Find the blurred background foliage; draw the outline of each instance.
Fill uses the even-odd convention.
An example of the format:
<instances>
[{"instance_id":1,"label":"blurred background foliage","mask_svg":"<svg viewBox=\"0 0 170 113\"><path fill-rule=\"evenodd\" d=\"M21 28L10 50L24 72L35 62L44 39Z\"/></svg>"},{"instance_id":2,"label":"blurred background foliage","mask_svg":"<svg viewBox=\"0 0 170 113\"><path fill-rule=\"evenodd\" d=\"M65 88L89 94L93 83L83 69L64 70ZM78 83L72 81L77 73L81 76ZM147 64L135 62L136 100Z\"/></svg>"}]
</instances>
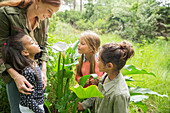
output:
<instances>
[{"instance_id":1,"label":"blurred background foliage","mask_svg":"<svg viewBox=\"0 0 170 113\"><path fill-rule=\"evenodd\" d=\"M62 22L68 23L78 30L93 30L101 34L112 32L119 34L122 38L126 39L130 39L141 43L146 42L153 42L157 39L156 36L163 36L167 41L168 39L169 28L170 20L170 10L169 3L156 2L156 0L95 0L97 1L91 0L87 0L84 5L83 9L77 10L73 9L64 11L65 12L57 12L55 16L53 17L57 16Z\"/></svg>"}]
</instances>

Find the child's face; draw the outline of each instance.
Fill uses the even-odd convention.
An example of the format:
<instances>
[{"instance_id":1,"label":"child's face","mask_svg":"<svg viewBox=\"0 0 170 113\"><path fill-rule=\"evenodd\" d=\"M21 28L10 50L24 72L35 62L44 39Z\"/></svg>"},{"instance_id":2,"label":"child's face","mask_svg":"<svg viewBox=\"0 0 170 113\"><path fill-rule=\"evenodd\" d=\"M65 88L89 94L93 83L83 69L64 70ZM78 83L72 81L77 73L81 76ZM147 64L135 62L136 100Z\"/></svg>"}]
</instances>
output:
<instances>
[{"instance_id":1,"label":"child's face","mask_svg":"<svg viewBox=\"0 0 170 113\"><path fill-rule=\"evenodd\" d=\"M31 37L27 35L25 35L21 40L25 45L25 47L27 50L30 56L31 54L32 56L40 52L40 48L38 44L36 43L38 42L33 41Z\"/></svg>"},{"instance_id":2,"label":"child's face","mask_svg":"<svg viewBox=\"0 0 170 113\"><path fill-rule=\"evenodd\" d=\"M101 72L105 72L106 71L106 67L100 56L100 52L99 54L99 59L97 60L97 64L99 68L100 73Z\"/></svg>"},{"instance_id":3,"label":"child's face","mask_svg":"<svg viewBox=\"0 0 170 113\"><path fill-rule=\"evenodd\" d=\"M84 39L80 38L80 41L78 45L78 53L83 54L87 54L92 52L92 51L87 44Z\"/></svg>"}]
</instances>

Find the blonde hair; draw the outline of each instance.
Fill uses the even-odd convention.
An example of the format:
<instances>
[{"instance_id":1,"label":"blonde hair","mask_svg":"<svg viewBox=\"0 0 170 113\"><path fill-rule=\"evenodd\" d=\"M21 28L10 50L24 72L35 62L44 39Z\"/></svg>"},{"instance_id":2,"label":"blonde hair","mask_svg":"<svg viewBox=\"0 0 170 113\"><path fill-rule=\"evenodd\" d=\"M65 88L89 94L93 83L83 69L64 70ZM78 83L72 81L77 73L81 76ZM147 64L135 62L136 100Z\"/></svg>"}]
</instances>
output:
<instances>
[{"instance_id":1,"label":"blonde hair","mask_svg":"<svg viewBox=\"0 0 170 113\"><path fill-rule=\"evenodd\" d=\"M33 2L33 0L14 0L10 1L6 1L0 2L0 7L5 6L17 6L21 8L28 8ZM60 7L61 3L61 0L41 0L41 2L45 3L58 7Z\"/></svg>"},{"instance_id":2,"label":"blonde hair","mask_svg":"<svg viewBox=\"0 0 170 113\"><path fill-rule=\"evenodd\" d=\"M91 31L86 31L84 32L80 35L80 39L83 39L91 50L92 50L93 55L89 61L90 63L90 74L95 73L95 55L98 51L100 44L100 40L99 36L95 33ZM82 76L81 68L83 63L84 55L82 54L80 59L79 62L78 66L77 67L77 74L80 76Z\"/></svg>"}]
</instances>

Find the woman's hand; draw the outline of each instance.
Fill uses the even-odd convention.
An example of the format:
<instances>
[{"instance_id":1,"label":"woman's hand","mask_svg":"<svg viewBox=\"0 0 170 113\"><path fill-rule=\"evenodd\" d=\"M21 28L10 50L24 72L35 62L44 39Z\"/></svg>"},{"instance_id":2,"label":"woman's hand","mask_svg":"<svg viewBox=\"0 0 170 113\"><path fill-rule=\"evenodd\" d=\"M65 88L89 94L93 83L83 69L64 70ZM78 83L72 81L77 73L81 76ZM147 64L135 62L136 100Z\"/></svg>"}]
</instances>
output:
<instances>
[{"instance_id":1,"label":"woman's hand","mask_svg":"<svg viewBox=\"0 0 170 113\"><path fill-rule=\"evenodd\" d=\"M14 80L18 89L20 93L26 94L30 95L28 94L32 94L30 92L35 90L31 88L33 88L33 87L26 79L24 76L20 75L17 71L12 68L8 69L7 71Z\"/></svg>"},{"instance_id":2,"label":"woman's hand","mask_svg":"<svg viewBox=\"0 0 170 113\"><path fill-rule=\"evenodd\" d=\"M14 82L15 80L16 85L20 93L26 94L26 95L32 94L29 92L34 91L34 89L32 89L33 87L26 79L25 77L19 74L19 75L16 76L18 78L15 78ZM26 86L26 85L28 85ZM28 86L28 87L27 87Z\"/></svg>"},{"instance_id":3,"label":"woman's hand","mask_svg":"<svg viewBox=\"0 0 170 113\"><path fill-rule=\"evenodd\" d=\"M79 102L78 105L78 110L83 111L85 110L82 105L83 104Z\"/></svg>"},{"instance_id":4,"label":"woman's hand","mask_svg":"<svg viewBox=\"0 0 170 113\"><path fill-rule=\"evenodd\" d=\"M47 81L46 70L46 61L42 61L42 68L41 72L43 85L43 91L45 89L47 85Z\"/></svg>"}]
</instances>

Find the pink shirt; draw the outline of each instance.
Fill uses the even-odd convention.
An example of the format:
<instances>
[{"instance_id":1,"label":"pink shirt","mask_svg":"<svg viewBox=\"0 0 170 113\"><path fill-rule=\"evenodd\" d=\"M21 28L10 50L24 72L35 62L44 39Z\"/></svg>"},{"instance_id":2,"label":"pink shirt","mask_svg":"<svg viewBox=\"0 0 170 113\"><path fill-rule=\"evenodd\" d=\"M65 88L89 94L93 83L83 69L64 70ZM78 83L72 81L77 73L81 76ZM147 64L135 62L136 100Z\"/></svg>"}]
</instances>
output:
<instances>
[{"instance_id":1,"label":"pink shirt","mask_svg":"<svg viewBox=\"0 0 170 113\"><path fill-rule=\"evenodd\" d=\"M86 62L83 62L81 70L82 74L82 76L87 75L91 74L90 73L90 62L88 61L84 61ZM103 74L103 72L100 72L96 61L95 62L95 72L98 76L98 78L101 78ZM76 73L75 78L78 83L79 83L80 78L82 77L80 75L79 77ZM84 88L89 86L93 84L87 84L89 85L85 85ZM93 78L94 77L90 77L89 79ZM77 69L77 64L76 67Z\"/></svg>"}]
</instances>

